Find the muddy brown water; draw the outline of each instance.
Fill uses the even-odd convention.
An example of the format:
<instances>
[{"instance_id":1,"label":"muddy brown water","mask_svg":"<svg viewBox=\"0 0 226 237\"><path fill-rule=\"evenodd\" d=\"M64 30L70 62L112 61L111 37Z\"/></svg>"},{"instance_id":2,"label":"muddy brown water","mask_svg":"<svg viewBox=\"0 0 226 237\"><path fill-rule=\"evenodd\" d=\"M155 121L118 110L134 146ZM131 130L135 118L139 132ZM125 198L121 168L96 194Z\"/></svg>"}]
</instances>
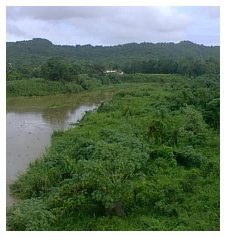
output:
<instances>
[{"instance_id":1,"label":"muddy brown water","mask_svg":"<svg viewBox=\"0 0 226 237\"><path fill-rule=\"evenodd\" d=\"M42 156L46 149L50 144L53 131L58 130L64 130L69 128L83 117L86 111L94 110L103 101L111 97L109 93L93 93L83 93L75 95L63 95L26 98L23 97L19 98L12 98L8 99L7 104L6 127L6 183L7 187L6 194L6 205L9 206L13 204L16 200L10 195L9 188L9 184L16 180L17 176L22 173L25 172L30 163Z\"/></svg>"}]
</instances>

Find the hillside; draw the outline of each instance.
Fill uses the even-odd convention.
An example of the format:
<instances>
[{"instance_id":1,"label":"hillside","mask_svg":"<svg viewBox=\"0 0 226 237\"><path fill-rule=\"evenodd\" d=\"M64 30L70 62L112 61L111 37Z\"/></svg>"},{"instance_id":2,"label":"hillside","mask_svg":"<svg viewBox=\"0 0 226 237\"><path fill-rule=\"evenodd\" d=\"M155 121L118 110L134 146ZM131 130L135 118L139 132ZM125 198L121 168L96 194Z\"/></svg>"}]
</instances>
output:
<instances>
[{"instance_id":1,"label":"hillside","mask_svg":"<svg viewBox=\"0 0 226 237\"><path fill-rule=\"evenodd\" d=\"M103 64L124 64L133 61L156 59L175 59L191 58L203 60L211 58L219 61L220 53L220 46L209 46L199 45L186 40L179 43L139 43L132 43L114 46L106 46L78 45L74 46L60 45L55 45L47 39L35 38L27 41L7 42L6 46L7 54L7 63L15 64L16 65L21 63L34 66L39 65L51 57L63 57L70 61L79 60L88 60L92 62Z\"/></svg>"}]
</instances>

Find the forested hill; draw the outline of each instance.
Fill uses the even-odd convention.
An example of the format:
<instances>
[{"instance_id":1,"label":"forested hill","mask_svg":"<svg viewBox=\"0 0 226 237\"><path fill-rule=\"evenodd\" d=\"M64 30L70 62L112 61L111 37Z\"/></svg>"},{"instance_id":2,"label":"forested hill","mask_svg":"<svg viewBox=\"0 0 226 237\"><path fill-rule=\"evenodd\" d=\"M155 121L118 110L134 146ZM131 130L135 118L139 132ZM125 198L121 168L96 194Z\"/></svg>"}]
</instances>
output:
<instances>
[{"instance_id":1,"label":"forested hill","mask_svg":"<svg viewBox=\"0 0 226 237\"><path fill-rule=\"evenodd\" d=\"M63 57L69 60L81 59L88 60L95 63L105 64L122 64L133 61L157 59L174 59L193 58L197 60L205 60L211 58L219 61L220 53L220 46L209 46L199 45L186 40L179 43L139 43L132 43L114 46L99 46L85 45L67 46L55 45L47 39L36 38L27 41L7 42L7 63L16 64L39 65L51 57Z\"/></svg>"}]
</instances>

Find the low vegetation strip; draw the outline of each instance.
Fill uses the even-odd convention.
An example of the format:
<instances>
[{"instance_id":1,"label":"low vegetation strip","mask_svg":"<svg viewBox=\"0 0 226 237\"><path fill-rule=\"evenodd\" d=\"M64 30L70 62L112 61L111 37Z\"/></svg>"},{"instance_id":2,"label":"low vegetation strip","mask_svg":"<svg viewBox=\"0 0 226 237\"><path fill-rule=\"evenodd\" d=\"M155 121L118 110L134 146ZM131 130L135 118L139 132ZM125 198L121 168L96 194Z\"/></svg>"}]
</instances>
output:
<instances>
[{"instance_id":1,"label":"low vegetation strip","mask_svg":"<svg viewBox=\"0 0 226 237\"><path fill-rule=\"evenodd\" d=\"M57 81L46 80L41 78L34 78L19 80L8 80L6 83L6 87L7 97L30 96L41 96L62 94L71 93L75 94L84 91L91 91L96 90L107 89L111 87L118 87L122 88L128 85L130 88L133 83L137 84L146 83L152 83L153 87L155 83L163 83L180 81L186 77L180 75L174 74L145 74L137 73L135 74L128 74L120 75L116 74L106 75L95 75L89 76L85 74L77 76L77 79L70 81L61 80Z\"/></svg>"},{"instance_id":2,"label":"low vegetation strip","mask_svg":"<svg viewBox=\"0 0 226 237\"><path fill-rule=\"evenodd\" d=\"M7 97L18 96L41 96L59 94L72 93L76 93L84 90L83 89L83 88L77 84L72 82L68 82L66 83L62 81L47 81L43 79L36 78L34 79L29 79L19 80L7 81L6 85L6 89Z\"/></svg>"},{"instance_id":3,"label":"low vegetation strip","mask_svg":"<svg viewBox=\"0 0 226 237\"><path fill-rule=\"evenodd\" d=\"M26 173L21 175L17 181L11 186L11 192L22 200L7 210L7 226L9 230L219 230L219 128L219 76L203 76L192 79L184 79L178 80L174 77L170 80L153 82L135 87L128 87L114 95L111 101L102 104L96 112L88 113L77 126L65 132L55 132L52 139L52 145L43 157L31 164Z\"/></svg>"}]
</instances>

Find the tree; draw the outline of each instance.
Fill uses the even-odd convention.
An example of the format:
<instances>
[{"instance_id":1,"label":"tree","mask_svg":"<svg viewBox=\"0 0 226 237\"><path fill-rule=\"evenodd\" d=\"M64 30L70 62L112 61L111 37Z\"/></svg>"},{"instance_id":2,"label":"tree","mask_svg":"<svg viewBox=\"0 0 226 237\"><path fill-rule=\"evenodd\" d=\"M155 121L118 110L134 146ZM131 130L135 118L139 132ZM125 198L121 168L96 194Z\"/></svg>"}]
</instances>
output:
<instances>
[{"instance_id":1,"label":"tree","mask_svg":"<svg viewBox=\"0 0 226 237\"><path fill-rule=\"evenodd\" d=\"M214 98L214 99L207 103L205 112L204 113L204 118L205 118L207 123L214 127L216 129L220 127L220 98L218 97L219 98Z\"/></svg>"},{"instance_id":2,"label":"tree","mask_svg":"<svg viewBox=\"0 0 226 237\"><path fill-rule=\"evenodd\" d=\"M165 123L161 120L155 119L153 120L152 120L149 126L149 136L154 137L155 141L156 146L157 145L160 144L164 141L165 137L165 127L166 129Z\"/></svg>"},{"instance_id":3,"label":"tree","mask_svg":"<svg viewBox=\"0 0 226 237\"><path fill-rule=\"evenodd\" d=\"M46 79L53 81L65 80L69 80L71 79L69 75L69 70L68 66L65 62L65 61L60 58L51 58L44 64L43 64L41 68L42 76Z\"/></svg>"}]
</instances>

